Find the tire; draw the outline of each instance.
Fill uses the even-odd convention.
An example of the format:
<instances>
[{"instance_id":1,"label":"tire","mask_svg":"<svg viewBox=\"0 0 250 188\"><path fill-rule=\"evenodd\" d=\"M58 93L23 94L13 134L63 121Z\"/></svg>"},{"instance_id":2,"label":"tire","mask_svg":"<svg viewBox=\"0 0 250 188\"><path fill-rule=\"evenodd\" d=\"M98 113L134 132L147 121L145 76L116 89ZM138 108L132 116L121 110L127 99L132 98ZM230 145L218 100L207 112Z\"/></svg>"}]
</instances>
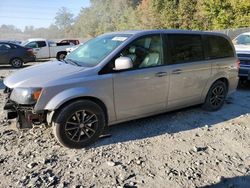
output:
<instances>
[{"instance_id":1,"label":"tire","mask_svg":"<svg viewBox=\"0 0 250 188\"><path fill-rule=\"evenodd\" d=\"M57 55L57 60L60 60L58 61L65 59L65 58L67 54L66 52L59 52Z\"/></svg>"},{"instance_id":2,"label":"tire","mask_svg":"<svg viewBox=\"0 0 250 188\"><path fill-rule=\"evenodd\" d=\"M227 94L227 87L225 83L225 82L218 80L220 81L217 81L212 85L207 94L207 96L205 102L202 107L203 107L203 109L210 111L216 111L220 109L223 105L225 101Z\"/></svg>"},{"instance_id":3,"label":"tire","mask_svg":"<svg viewBox=\"0 0 250 188\"><path fill-rule=\"evenodd\" d=\"M10 64L11 64L13 68L19 68L23 67L23 61L19 58L13 58L12 60L11 58Z\"/></svg>"},{"instance_id":4,"label":"tire","mask_svg":"<svg viewBox=\"0 0 250 188\"><path fill-rule=\"evenodd\" d=\"M88 100L80 100L71 103L67 105L57 112L53 121L53 128L54 134L59 143L65 147L72 149L80 149L85 147L95 142L99 137L103 131L106 124L104 111L100 106L93 102Z\"/></svg>"}]
</instances>

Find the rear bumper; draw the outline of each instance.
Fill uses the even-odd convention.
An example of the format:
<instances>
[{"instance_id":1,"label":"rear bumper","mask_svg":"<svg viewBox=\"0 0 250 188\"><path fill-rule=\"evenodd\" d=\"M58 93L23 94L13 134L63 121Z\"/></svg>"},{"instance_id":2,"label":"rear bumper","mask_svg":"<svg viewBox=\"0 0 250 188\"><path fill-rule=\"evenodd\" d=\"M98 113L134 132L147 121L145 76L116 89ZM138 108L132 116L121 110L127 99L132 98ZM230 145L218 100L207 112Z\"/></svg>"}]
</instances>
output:
<instances>
[{"instance_id":1,"label":"rear bumper","mask_svg":"<svg viewBox=\"0 0 250 188\"><path fill-rule=\"evenodd\" d=\"M229 84L228 93L229 95L234 92L236 91L238 85L239 79L239 77L231 77L233 78L229 78Z\"/></svg>"},{"instance_id":2,"label":"rear bumper","mask_svg":"<svg viewBox=\"0 0 250 188\"><path fill-rule=\"evenodd\" d=\"M37 61L36 60L36 56L29 56L24 58L23 59L24 63L33 62Z\"/></svg>"},{"instance_id":3,"label":"rear bumper","mask_svg":"<svg viewBox=\"0 0 250 188\"><path fill-rule=\"evenodd\" d=\"M250 66L242 66L241 64L239 71L239 77L242 78L249 80L250 80Z\"/></svg>"}]
</instances>

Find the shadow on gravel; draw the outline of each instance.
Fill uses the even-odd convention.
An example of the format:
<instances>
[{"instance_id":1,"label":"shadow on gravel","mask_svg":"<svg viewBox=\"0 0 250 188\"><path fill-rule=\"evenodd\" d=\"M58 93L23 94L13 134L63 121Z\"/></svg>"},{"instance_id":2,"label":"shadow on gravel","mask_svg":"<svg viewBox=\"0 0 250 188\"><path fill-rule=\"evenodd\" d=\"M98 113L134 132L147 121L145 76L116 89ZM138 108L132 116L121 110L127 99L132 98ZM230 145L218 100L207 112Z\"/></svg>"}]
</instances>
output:
<instances>
[{"instance_id":1,"label":"shadow on gravel","mask_svg":"<svg viewBox=\"0 0 250 188\"><path fill-rule=\"evenodd\" d=\"M250 176L238 176L240 177L226 178L222 178L222 179L219 183L202 187L200 188L249 188L250 186Z\"/></svg>"},{"instance_id":2,"label":"shadow on gravel","mask_svg":"<svg viewBox=\"0 0 250 188\"><path fill-rule=\"evenodd\" d=\"M123 142L141 139L153 137L165 134L171 134L193 129L200 128L207 126L210 127L222 122L227 121L246 114L250 113L250 84L242 87L236 92L231 95L227 100L221 110L214 112L208 112L201 109L200 106L192 107L181 110L176 111L154 116L132 121L118 124L113 126L109 127L108 132L112 136L100 139L97 143L91 146L95 148L100 146L107 145L120 142Z\"/></svg>"}]
</instances>

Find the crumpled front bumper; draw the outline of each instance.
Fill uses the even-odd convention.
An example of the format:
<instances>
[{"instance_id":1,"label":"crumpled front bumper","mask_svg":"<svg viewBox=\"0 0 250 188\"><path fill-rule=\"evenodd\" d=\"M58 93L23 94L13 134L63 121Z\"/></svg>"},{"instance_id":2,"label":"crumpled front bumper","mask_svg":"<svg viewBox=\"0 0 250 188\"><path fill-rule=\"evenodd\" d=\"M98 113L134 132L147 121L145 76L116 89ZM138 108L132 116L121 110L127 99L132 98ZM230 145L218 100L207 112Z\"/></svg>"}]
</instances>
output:
<instances>
[{"instance_id":1,"label":"crumpled front bumper","mask_svg":"<svg viewBox=\"0 0 250 188\"><path fill-rule=\"evenodd\" d=\"M34 106L28 105L20 105L10 100L11 89L10 89L6 87L4 91L5 97L6 103L5 101L4 109L6 112L6 119L8 120L12 120L11 123L15 122L18 129L28 129L33 128L33 125L39 125L45 122L45 113L40 113L38 114L34 113Z\"/></svg>"}]
</instances>

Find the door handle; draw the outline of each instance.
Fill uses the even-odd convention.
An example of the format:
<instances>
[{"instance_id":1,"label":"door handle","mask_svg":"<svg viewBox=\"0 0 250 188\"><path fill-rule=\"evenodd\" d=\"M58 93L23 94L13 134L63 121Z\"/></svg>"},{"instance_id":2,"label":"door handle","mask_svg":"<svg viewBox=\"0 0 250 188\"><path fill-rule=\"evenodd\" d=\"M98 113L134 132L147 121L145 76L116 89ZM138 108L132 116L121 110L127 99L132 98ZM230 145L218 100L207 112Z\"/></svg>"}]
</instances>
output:
<instances>
[{"instance_id":1,"label":"door handle","mask_svg":"<svg viewBox=\"0 0 250 188\"><path fill-rule=\"evenodd\" d=\"M157 77L163 77L167 75L167 72L159 72L154 75Z\"/></svg>"},{"instance_id":2,"label":"door handle","mask_svg":"<svg viewBox=\"0 0 250 188\"><path fill-rule=\"evenodd\" d=\"M172 74L181 74L182 70L180 69L176 69L172 71Z\"/></svg>"}]
</instances>

